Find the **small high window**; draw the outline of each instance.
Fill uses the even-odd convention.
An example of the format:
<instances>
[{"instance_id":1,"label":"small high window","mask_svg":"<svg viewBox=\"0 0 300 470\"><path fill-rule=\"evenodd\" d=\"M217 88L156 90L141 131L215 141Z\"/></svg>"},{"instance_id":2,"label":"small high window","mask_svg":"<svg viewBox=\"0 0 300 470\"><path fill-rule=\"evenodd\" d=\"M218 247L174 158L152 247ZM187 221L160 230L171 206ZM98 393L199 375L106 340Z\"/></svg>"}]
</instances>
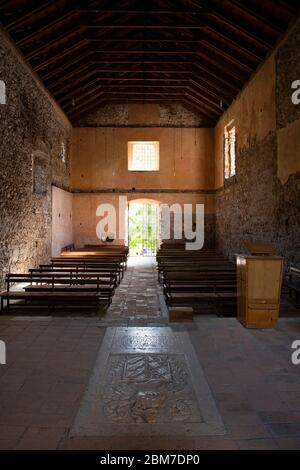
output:
<instances>
[{"instance_id":1,"label":"small high window","mask_svg":"<svg viewBox=\"0 0 300 470\"><path fill-rule=\"evenodd\" d=\"M234 121L231 121L224 129L224 173L225 179L228 179L235 175L235 169L236 147L236 129L234 125Z\"/></svg>"},{"instance_id":2,"label":"small high window","mask_svg":"<svg viewBox=\"0 0 300 470\"><path fill-rule=\"evenodd\" d=\"M159 142L133 141L128 142L128 171L159 171Z\"/></svg>"},{"instance_id":3,"label":"small high window","mask_svg":"<svg viewBox=\"0 0 300 470\"><path fill-rule=\"evenodd\" d=\"M3 80L0 80L0 104L6 104L6 88L5 84Z\"/></svg>"}]
</instances>

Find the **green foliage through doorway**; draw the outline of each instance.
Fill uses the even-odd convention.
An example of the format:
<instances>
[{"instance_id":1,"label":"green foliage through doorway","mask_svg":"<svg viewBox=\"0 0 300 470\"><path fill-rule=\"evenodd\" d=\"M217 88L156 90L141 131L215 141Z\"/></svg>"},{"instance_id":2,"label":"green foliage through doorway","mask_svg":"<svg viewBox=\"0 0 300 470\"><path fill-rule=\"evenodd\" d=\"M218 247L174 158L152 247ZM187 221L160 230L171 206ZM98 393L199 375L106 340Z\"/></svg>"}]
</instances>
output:
<instances>
[{"instance_id":1,"label":"green foliage through doorway","mask_svg":"<svg viewBox=\"0 0 300 470\"><path fill-rule=\"evenodd\" d=\"M157 209L156 205L152 204L133 203L129 205L129 246L130 254L133 255L153 256L156 254L157 242Z\"/></svg>"}]
</instances>

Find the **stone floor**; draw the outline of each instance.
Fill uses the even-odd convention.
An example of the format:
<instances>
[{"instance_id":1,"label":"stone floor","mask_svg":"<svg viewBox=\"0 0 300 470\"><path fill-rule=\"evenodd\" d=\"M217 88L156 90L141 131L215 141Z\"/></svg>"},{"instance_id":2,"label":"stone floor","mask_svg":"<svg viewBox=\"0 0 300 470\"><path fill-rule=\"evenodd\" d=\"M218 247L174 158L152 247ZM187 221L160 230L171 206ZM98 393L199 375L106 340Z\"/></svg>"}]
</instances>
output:
<instances>
[{"instance_id":1,"label":"stone floor","mask_svg":"<svg viewBox=\"0 0 300 470\"><path fill-rule=\"evenodd\" d=\"M125 326L136 325L159 325L168 323L168 312L162 296L162 290L157 280L157 271L153 258L146 258L135 257L128 260L128 267L123 279L113 298L111 306L105 316L101 318L102 324L106 326L115 325Z\"/></svg>"},{"instance_id":2,"label":"stone floor","mask_svg":"<svg viewBox=\"0 0 300 470\"><path fill-rule=\"evenodd\" d=\"M153 260L130 260L130 266L109 310L104 318L92 317L15 317L1 316L0 321L0 339L7 344L7 365L0 365L0 449L281 449L300 449L300 366L291 364L292 341L300 338L300 311L290 318L281 318L276 329L264 330L247 330L233 318L218 318L214 316L197 316L192 324L168 324L165 307L157 282ZM211 419L204 414L211 405L215 409L217 422L221 419L223 428L216 426L204 435L196 426L191 427L184 408L167 408L171 395L170 382L177 383L173 357L175 353L184 355L186 361L180 390L175 391L189 397L188 409L198 406L199 413L204 415L204 421ZM122 384L121 392L134 389L139 399L133 403L131 399L121 407L111 407L109 400L104 403L101 398L108 389L105 383L117 389ZM113 412L114 426L95 435L89 431L91 422L97 425L97 413L103 410L107 403ZM121 331L127 343L131 337L130 349L111 351L111 360L105 354L108 337ZM156 340L151 347L151 337L169 336L185 338L183 344L172 350L168 346L163 350L163 341ZM140 331L147 338L149 350L135 343ZM109 369L114 370L118 363L121 371L114 379L106 379ZM92 413L85 406L92 391L96 397L91 406L98 412ZM168 391L168 401L162 402L159 393L163 382ZM124 430L129 418L131 426L135 431L129 437ZM82 422L86 428L83 432L79 429ZM202 421L197 416L194 425ZM114 419L118 408L118 420ZM204 405L206 396L208 405Z\"/></svg>"}]
</instances>

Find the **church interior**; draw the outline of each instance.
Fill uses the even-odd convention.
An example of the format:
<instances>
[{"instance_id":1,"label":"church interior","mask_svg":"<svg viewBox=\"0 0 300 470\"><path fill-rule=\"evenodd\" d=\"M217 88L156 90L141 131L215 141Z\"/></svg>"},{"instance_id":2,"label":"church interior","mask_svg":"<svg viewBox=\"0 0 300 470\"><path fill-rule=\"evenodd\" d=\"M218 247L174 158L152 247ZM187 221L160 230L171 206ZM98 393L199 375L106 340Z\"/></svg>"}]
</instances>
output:
<instances>
[{"instance_id":1,"label":"church interior","mask_svg":"<svg viewBox=\"0 0 300 470\"><path fill-rule=\"evenodd\" d=\"M255 450L300 449L300 33L299 6L296 1L184 0L55 0L13 0L0 2L0 450L68 450Z\"/></svg>"}]
</instances>

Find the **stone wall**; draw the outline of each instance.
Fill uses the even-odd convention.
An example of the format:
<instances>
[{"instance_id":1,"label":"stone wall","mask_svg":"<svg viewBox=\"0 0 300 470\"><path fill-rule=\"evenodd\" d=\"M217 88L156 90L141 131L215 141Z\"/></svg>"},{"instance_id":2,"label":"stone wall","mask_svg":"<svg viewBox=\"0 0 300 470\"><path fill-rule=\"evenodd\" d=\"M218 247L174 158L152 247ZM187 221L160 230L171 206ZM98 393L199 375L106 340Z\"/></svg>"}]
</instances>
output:
<instances>
[{"instance_id":1,"label":"stone wall","mask_svg":"<svg viewBox=\"0 0 300 470\"><path fill-rule=\"evenodd\" d=\"M6 83L6 105L0 105L0 218L0 263L1 283L7 271L23 272L39 263L47 261L51 253L51 184L68 189L70 169L69 152L72 128L68 120L48 94L20 55L5 35L0 30L0 79Z\"/></svg>"},{"instance_id":2,"label":"stone wall","mask_svg":"<svg viewBox=\"0 0 300 470\"><path fill-rule=\"evenodd\" d=\"M277 114L277 129L284 128L289 124L299 119L300 119L300 105L295 106L291 102L291 96L292 92L291 87L292 82L296 80L300 80L300 23L299 21L295 28L292 32L278 49L276 53L276 92Z\"/></svg>"},{"instance_id":3,"label":"stone wall","mask_svg":"<svg viewBox=\"0 0 300 470\"><path fill-rule=\"evenodd\" d=\"M276 232L275 231L277 211L276 197L274 197L278 191L278 185L276 171L276 137L273 132L261 141L253 140L249 147L241 149L237 154L236 165L237 170L236 177L225 183L225 187L217 193L217 226L216 233L219 247L225 254L231 256L236 252L245 252L244 241L253 237L259 240L275 241Z\"/></svg>"},{"instance_id":4,"label":"stone wall","mask_svg":"<svg viewBox=\"0 0 300 470\"><path fill-rule=\"evenodd\" d=\"M300 78L300 54L299 45L300 22L256 75L221 119L216 128L215 135L216 159L216 179L219 183L222 174L222 186L218 187L216 203L216 239L220 250L232 258L236 252L245 252L244 239L271 241L275 244L279 253L284 256L286 268L291 264L300 265L300 147L299 143L300 125L300 105L296 106L291 101L291 82ZM224 182L223 173L223 127L233 119L236 124L237 139L236 158L236 176ZM251 123L255 121L255 129ZM262 99L256 99L263 94Z\"/></svg>"},{"instance_id":5,"label":"stone wall","mask_svg":"<svg viewBox=\"0 0 300 470\"><path fill-rule=\"evenodd\" d=\"M168 104L118 104L112 105L110 104L104 105L82 118L74 121L74 127L136 127L138 126L142 127L146 126L151 127L180 127L184 128L189 127L209 127L207 121L195 113L178 102Z\"/></svg>"},{"instance_id":6,"label":"stone wall","mask_svg":"<svg viewBox=\"0 0 300 470\"><path fill-rule=\"evenodd\" d=\"M278 49L276 55L276 92L277 160L277 176L276 209L276 220L275 233L277 245L287 261L287 265L292 264L300 266L300 137L300 104L296 105L291 102L291 83L296 80L300 80L300 20L284 43Z\"/></svg>"}]
</instances>

